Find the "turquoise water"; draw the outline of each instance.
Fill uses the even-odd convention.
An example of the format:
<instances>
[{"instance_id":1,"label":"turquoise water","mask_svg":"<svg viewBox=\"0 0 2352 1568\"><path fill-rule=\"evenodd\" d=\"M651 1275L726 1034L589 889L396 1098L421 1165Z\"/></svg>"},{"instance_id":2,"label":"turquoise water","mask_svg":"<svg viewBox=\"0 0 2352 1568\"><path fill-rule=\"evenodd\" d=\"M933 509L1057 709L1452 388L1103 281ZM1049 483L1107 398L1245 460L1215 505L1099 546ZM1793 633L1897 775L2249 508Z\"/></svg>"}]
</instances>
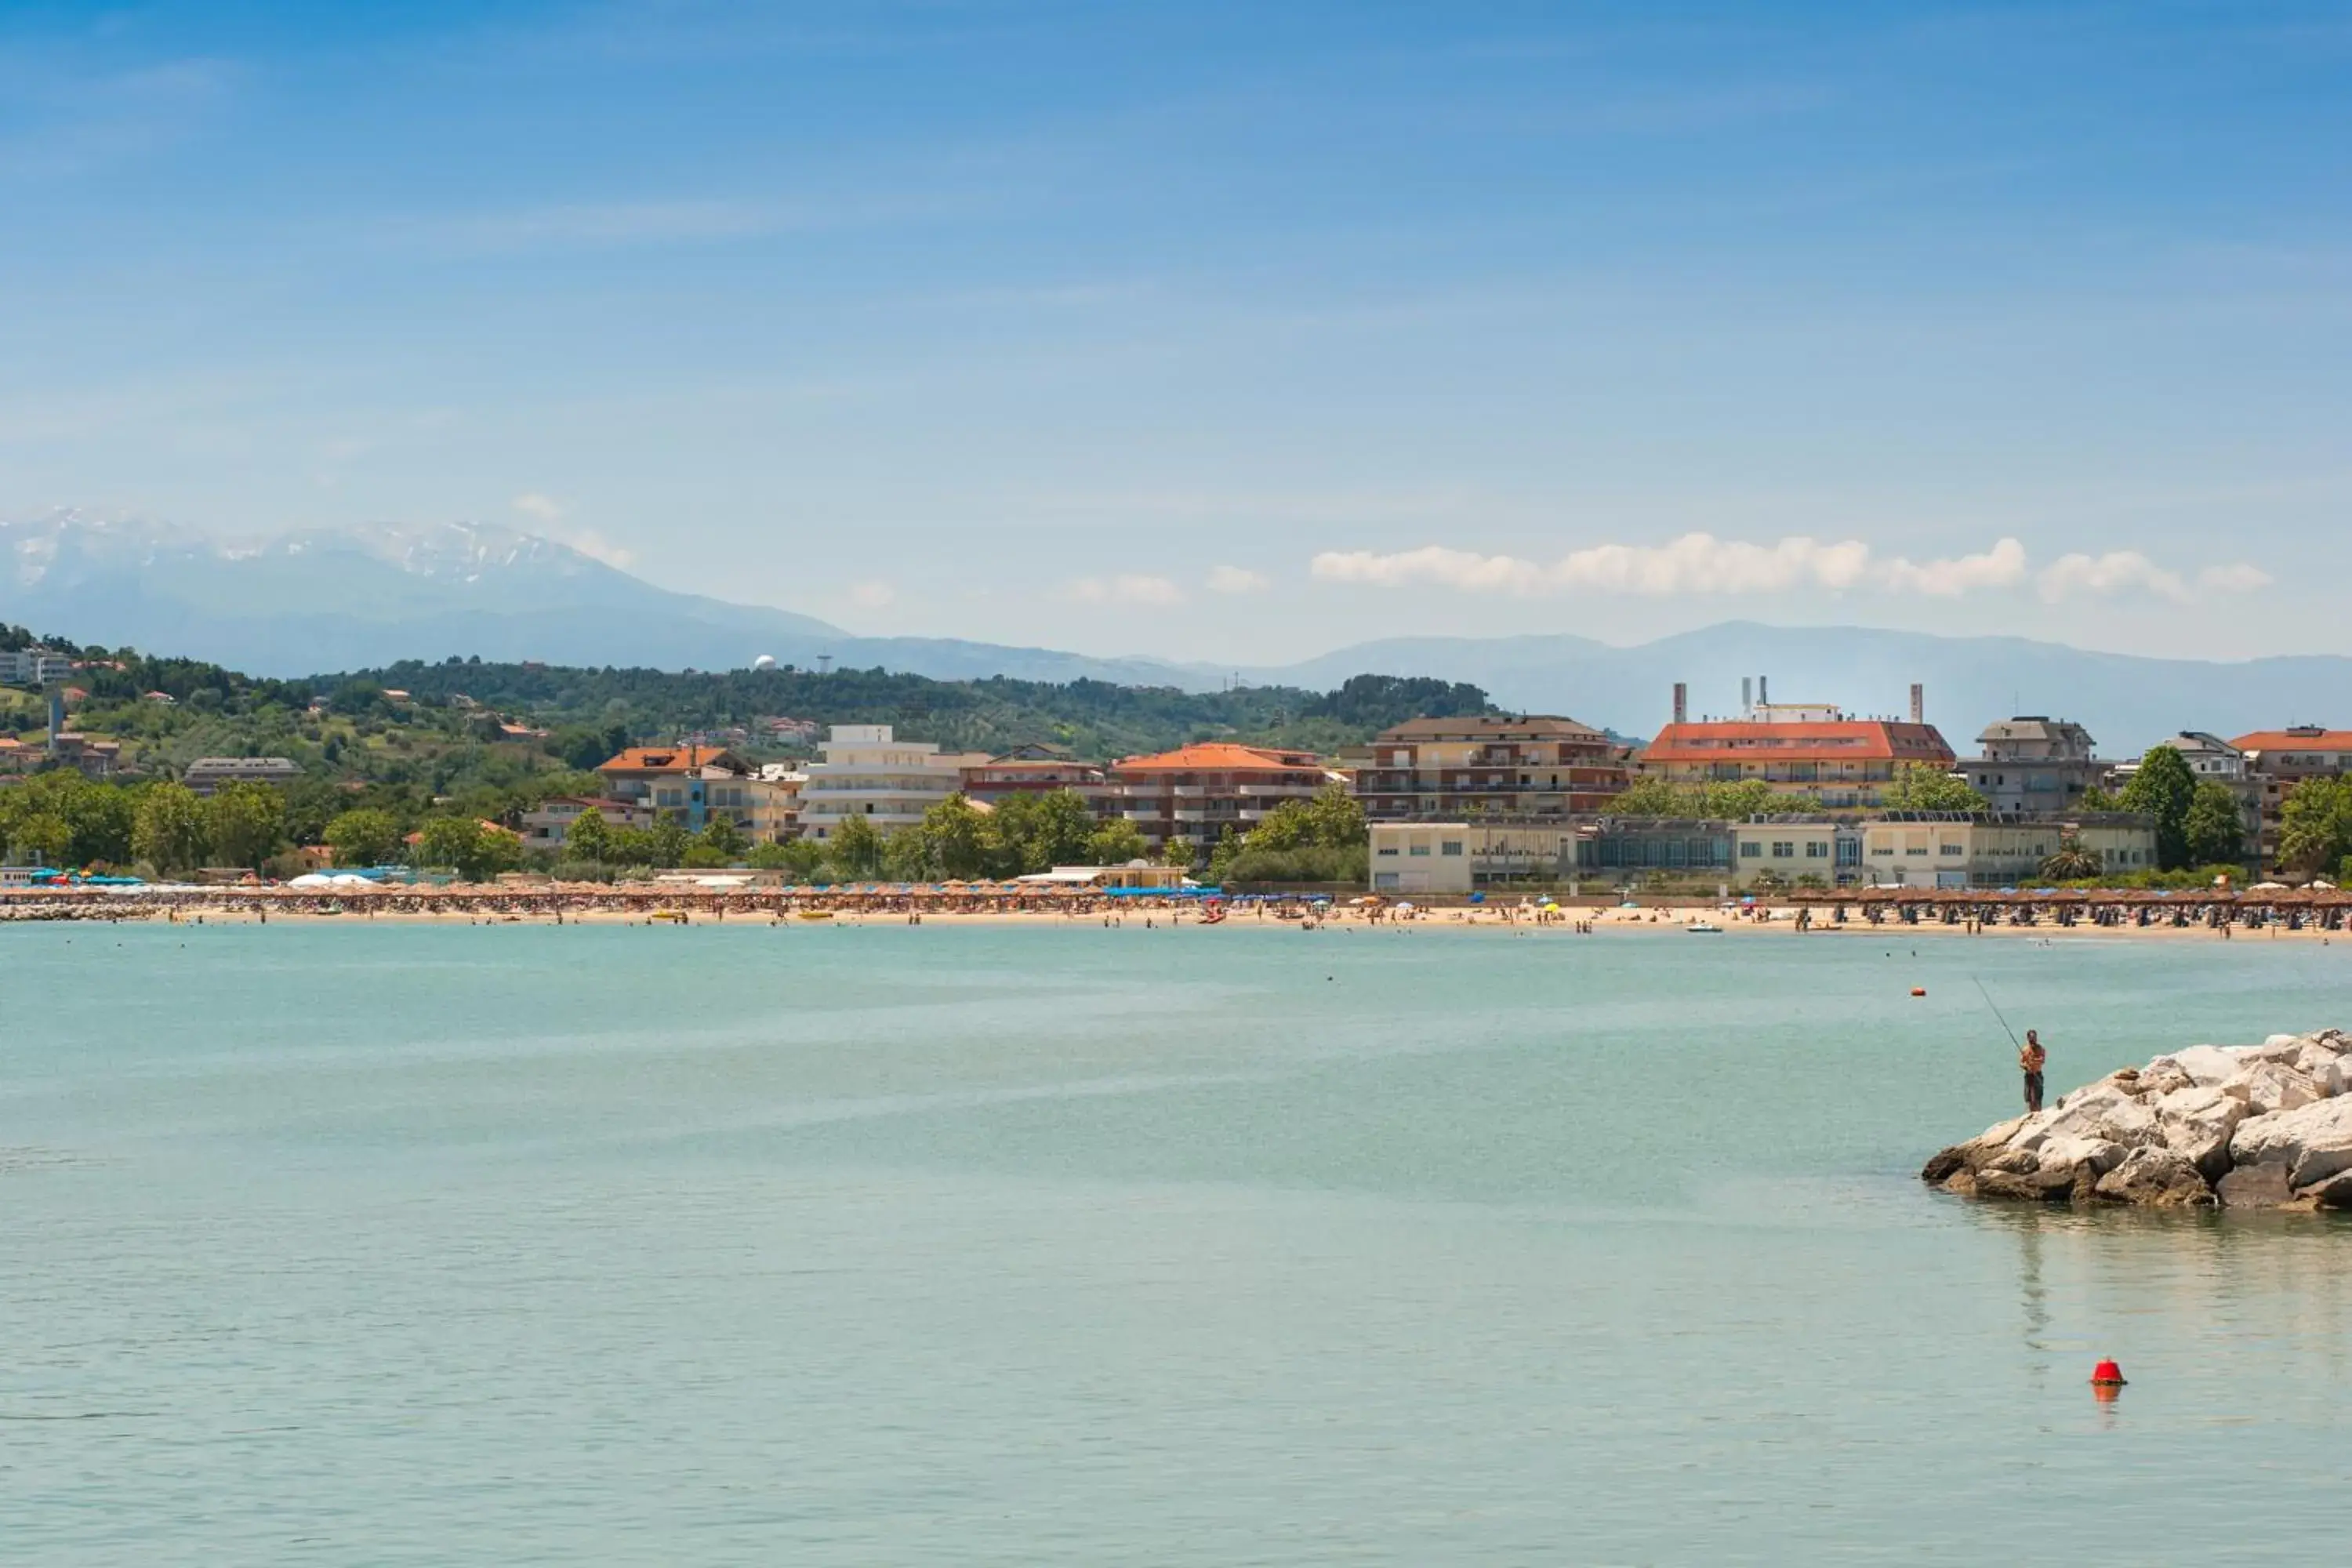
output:
<instances>
[{"instance_id":1,"label":"turquoise water","mask_svg":"<svg viewBox=\"0 0 2352 1568\"><path fill-rule=\"evenodd\" d=\"M2171 1046L2351 1021L2352 945L1899 940L1239 930L278 926L0 929L9 996L0 1060L0 1560L45 1563L1478 1563L1648 1562L2334 1560L2352 1493L2352 1226L2323 1219L2078 1215L1979 1208L1923 1191L1912 1173L1927 1152L2011 1111L2011 1054L1967 976L2052 1043L2053 1087ZM2134 1381L2113 1407L2091 1399L2090 1363L2112 1352Z\"/></svg>"}]
</instances>

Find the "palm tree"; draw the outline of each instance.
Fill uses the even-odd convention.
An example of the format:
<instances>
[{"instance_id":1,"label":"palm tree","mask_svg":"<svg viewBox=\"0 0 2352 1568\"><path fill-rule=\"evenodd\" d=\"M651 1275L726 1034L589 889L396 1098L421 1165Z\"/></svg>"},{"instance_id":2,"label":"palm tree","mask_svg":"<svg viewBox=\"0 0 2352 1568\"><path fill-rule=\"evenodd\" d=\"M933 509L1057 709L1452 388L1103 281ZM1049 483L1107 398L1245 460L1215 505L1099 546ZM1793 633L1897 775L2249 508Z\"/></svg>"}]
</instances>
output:
<instances>
[{"instance_id":1,"label":"palm tree","mask_svg":"<svg viewBox=\"0 0 2352 1568\"><path fill-rule=\"evenodd\" d=\"M2042 862L2040 869L2042 879L2053 883L2087 880L2098 877L2104 869L2101 858L2084 849L2077 837L2068 836L2062 839L2059 849Z\"/></svg>"}]
</instances>

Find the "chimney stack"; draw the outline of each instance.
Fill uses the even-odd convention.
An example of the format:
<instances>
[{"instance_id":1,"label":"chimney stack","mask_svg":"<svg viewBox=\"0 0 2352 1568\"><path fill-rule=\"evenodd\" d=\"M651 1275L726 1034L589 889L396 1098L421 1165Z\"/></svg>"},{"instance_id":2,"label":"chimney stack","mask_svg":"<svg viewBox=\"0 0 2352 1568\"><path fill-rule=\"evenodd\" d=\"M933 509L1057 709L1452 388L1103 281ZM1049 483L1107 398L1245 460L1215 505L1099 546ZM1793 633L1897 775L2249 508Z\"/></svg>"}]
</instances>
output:
<instances>
[{"instance_id":1,"label":"chimney stack","mask_svg":"<svg viewBox=\"0 0 2352 1568\"><path fill-rule=\"evenodd\" d=\"M1673 722L1678 725L1687 722L1687 684L1684 682L1675 682L1673 689Z\"/></svg>"},{"instance_id":2,"label":"chimney stack","mask_svg":"<svg viewBox=\"0 0 2352 1568\"><path fill-rule=\"evenodd\" d=\"M1924 683L1915 682L1910 685L1910 721L1915 724L1924 724Z\"/></svg>"},{"instance_id":3,"label":"chimney stack","mask_svg":"<svg viewBox=\"0 0 2352 1568\"><path fill-rule=\"evenodd\" d=\"M1743 677L1742 681L1742 719L1753 719L1754 713L1753 679Z\"/></svg>"},{"instance_id":4,"label":"chimney stack","mask_svg":"<svg viewBox=\"0 0 2352 1568\"><path fill-rule=\"evenodd\" d=\"M1759 676L1757 678L1758 703L1759 707L1769 707L1769 677Z\"/></svg>"},{"instance_id":5,"label":"chimney stack","mask_svg":"<svg viewBox=\"0 0 2352 1568\"><path fill-rule=\"evenodd\" d=\"M52 685L48 692L48 734L46 750L48 756L54 758L60 753L59 736L65 726L65 700L62 686Z\"/></svg>"}]
</instances>

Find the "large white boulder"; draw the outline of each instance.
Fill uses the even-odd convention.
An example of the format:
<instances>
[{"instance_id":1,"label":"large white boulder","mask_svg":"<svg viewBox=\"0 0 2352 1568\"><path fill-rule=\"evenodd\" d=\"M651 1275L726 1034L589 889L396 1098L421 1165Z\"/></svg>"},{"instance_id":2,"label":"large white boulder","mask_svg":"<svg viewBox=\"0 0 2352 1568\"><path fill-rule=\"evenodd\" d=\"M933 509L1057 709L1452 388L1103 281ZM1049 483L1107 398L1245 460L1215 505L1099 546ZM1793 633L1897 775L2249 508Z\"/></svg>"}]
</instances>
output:
<instances>
[{"instance_id":1,"label":"large white boulder","mask_svg":"<svg viewBox=\"0 0 2352 1568\"><path fill-rule=\"evenodd\" d=\"M2331 1044L2315 1039L2305 1039L2300 1045L2294 1057L2284 1064L2304 1074L2319 1086L2326 1096L2332 1097L2345 1092L2347 1083L2344 1056Z\"/></svg>"},{"instance_id":2,"label":"large white boulder","mask_svg":"<svg viewBox=\"0 0 2352 1568\"><path fill-rule=\"evenodd\" d=\"M2248 1113L2247 1102L2215 1087L2191 1087L2165 1095L2157 1101L2156 1113L2164 1144L2211 1179L2228 1167L2231 1138Z\"/></svg>"},{"instance_id":3,"label":"large white boulder","mask_svg":"<svg viewBox=\"0 0 2352 1568\"><path fill-rule=\"evenodd\" d=\"M2273 1165L2282 1168L2291 1187L2301 1188L2319 1184L2352 1167L2352 1097L2340 1097L2245 1120L2231 1137L2229 1152L2235 1166Z\"/></svg>"},{"instance_id":4,"label":"large white boulder","mask_svg":"<svg viewBox=\"0 0 2352 1568\"><path fill-rule=\"evenodd\" d=\"M2247 1066L2243 1048L2202 1045L2153 1058L2143 1075L2171 1071L2185 1075L2192 1083L2200 1086L2219 1085Z\"/></svg>"},{"instance_id":5,"label":"large white boulder","mask_svg":"<svg viewBox=\"0 0 2352 1568\"><path fill-rule=\"evenodd\" d=\"M2127 1152L2122 1146L2109 1140L2075 1136L2053 1136L2042 1142L2039 1150L2038 1169L2044 1173L2074 1172L2087 1165L2095 1176L2104 1175L2122 1163Z\"/></svg>"},{"instance_id":6,"label":"large white boulder","mask_svg":"<svg viewBox=\"0 0 2352 1568\"><path fill-rule=\"evenodd\" d=\"M2276 1060L2256 1059L2219 1085L2222 1092L2245 1100L2252 1114L2260 1116L2294 1110L2329 1098L2319 1083L2306 1075Z\"/></svg>"}]
</instances>

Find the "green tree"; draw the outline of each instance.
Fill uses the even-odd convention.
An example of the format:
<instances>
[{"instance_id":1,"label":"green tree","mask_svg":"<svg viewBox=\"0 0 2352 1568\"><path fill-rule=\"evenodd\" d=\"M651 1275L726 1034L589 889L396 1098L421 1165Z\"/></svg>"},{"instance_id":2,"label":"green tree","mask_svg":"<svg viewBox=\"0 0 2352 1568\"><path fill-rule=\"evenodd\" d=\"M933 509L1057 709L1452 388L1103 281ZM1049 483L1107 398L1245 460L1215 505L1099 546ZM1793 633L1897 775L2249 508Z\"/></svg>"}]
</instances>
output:
<instances>
[{"instance_id":1,"label":"green tree","mask_svg":"<svg viewBox=\"0 0 2352 1568\"><path fill-rule=\"evenodd\" d=\"M428 818L422 826L416 853L420 866L453 868L463 881L484 882L520 866L522 858L520 841L510 832L467 816L444 816Z\"/></svg>"},{"instance_id":2,"label":"green tree","mask_svg":"<svg viewBox=\"0 0 2352 1568\"><path fill-rule=\"evenodd\" d=\"M2286 795L2282 806L2278 868L2297 875L2311 875L2338 864L2352 854L2352 778L2314 778L2304 779Z\"/></svg>"},{"instance_id":3,"label":"green tree","mask_svg":"<svg viewBox=\"0 0 2352 1568\"><path fill-rule=\"evenodd\" d=\"M750 849L750 842L738 825L730 817L723 815L711 815L698 837L698 847L720 857L719 864L729 865L742 858Z\"/></svg>"},{"instance_id":4,"label":"green tree","mask_svg":"<svg viewBox=\"0 0 2352 1568\"><path fill-rule=\"evenodd\" d=\"M1197 864L1194 847L1188 840L1181 837L1171 837L1163 846L1160 858L1162 864L1189 871Z\"/></svg>"},{"instance_id":5,"label":"green tree","mask_svg":"<svg viewBox=\"0 0 2352 1568\"><path fill-rule=\"evenodd\" d=\"M1627 789L1608 801L1603 809L1609 815L1650 817L1680 817L1702 816L1702 807L1696 792L1685 790L1659 777L1636 778Z\"/></svg>"},{"instance_id":6,"label":"green tree","mask_svg":"<svg viewBox=\"0 0 2352 1568\"><path fill-rule=\"evenodd\" d=\"M2042 863L2040 873L2042 879L2053 883L2087 880L2100 877L2104 868L2100 858L2084 848L2078 837L2071 835L2062 837L2060 847Z\"/></svg>"},{"instance_id":7,"label":"green tree","mask_svg":"<svg viewBox=\"0 0 2352 1568\"><path fill-rule=\"evenodd\" d=\"M215 859L233 867L257 868L286 843L285 816L282 796L268 784L236 780L222 785L206 803L207 838Z\"/></svg>"},{"instance_id":8,"label":"green tree","mask_svg":"<svg viewBox=\"0 0 2352 1568\"><path fill-rule=\"evenodd\" d=\"M133 830L133 853L165 877L184 874L203 865L209 847L206 815L204 800L182 784L168 783L152 785L142 793Z\"/></svg>"},{"instance_id":9,"label":"green tree","mask_svg":"<svg viewBox=\"0 0 2352 1568\"><path fill-rule=\"evenodd\" d=\"M480 823L469 816L440 816L426 819L420 827L415 850L416 864L421 868L457 869L462 874L463 864L474 858L481 834Z\"/></svg>"},{"instance_id":10,"label":"green tree","mask_svg":"<svg viewBox=\"0 0 2352 1568\"><path fill-rule=\"evenodd\" d=\"M2085 813L2120 812L2126 809L2120 796L2102 787L2093 786L2085 791L2075 804L2075 808Z\"/></svg>"},{"instance_id":11,"label":"green tree","mask_svg":"<svg viewBox=\"0 0 2352 1568\"><path fill-rule=\"evenodd\" d=\"M805 883L811 880L823 859L823 852L815 843L803 838L764 843L754 847L749 858L749 864L759 869L785 871L795 882Z\"/></svg>"},{"instance_id":12,"label":"green tree","mask_svg":"<svg viewBox=\"0 0 2352 1568\"><path fill-rule=\"evenodd\" d=\"M34 812L23 815L14 822L9 837L13 854L20 860L48 866L63 866L73 841L73 830L63 817L51 812Z\"/></svg>"},{"instance_id":13,"label":"green tree","mask_svg":"<svg viewBox=\"0 0 2352 1568\"><path fill-rule=\"evenodd\" d=\"M1962 780L1940 769L1923 763L1907 763L1897 767L1886 789L1882 794L1882 804L1889 809L1910 811L1980 813L1989 809L1986 798Z\"/></svg>"},{"instance_id":14,"label":"green tree","mask_svg":"<svg viewBox=\"0 0 2352 1568\"><path fill-rule=\"evenodd\" d=\"M929 843L928 858L946 878L967 879L988 875L997 850L993 834L996 817L977 808L961 793L927 810L921 826L908 831L919 833Z\"/></svg>"},{"instance_id":15,"label":"green tree","mask_svg":"<svg viewBox=\"0 0 2352 1568\"><path fill-rule=\"evenodd\" d=\"M614 831L600 811L591 808L581 811L568 827L564 838L566 855L575 859L594 863L605 863L613 858Z\"/></svg>"},{"instance_id":16,"label":"green tree","mask_svg":"<svg viewBox=\"0 0 2352 1568\"><path fill-rule=\"evenodd\" d=\"M127 863L133 857L136 809L130 793L119 786L90 782L73 773L45 775L65 785L54 797L53 810L68 824L73 837L67 855L77 865Z\"/></svg>"},{"instance_id":17,"label":"green tree","mask_svg":"<svg viewBox=\"0 0 2352 1568\"><path fill-rule=\"evenodd\" d=\"M2243 818L2237 796L2227 785L2216 780L2209 779L2197 782L2184 823L2186 864L2200 866L2242 862L2245 855Z\"/></svg>"},{"instance_id":18,"label":"green tree","mask_svg":"<svg viewBox=\"0 0 2352 1568\"><path fill-rule=\"evenodd\" d=\"M2172 746L2161 745L2147 750L2120 797L2124 809L2147 814L2154 820L2159 868L2170 871L2189 864L2186 823L2195 795L2196 780L2184 757Z\"/></svg>"},{"instance_id":19,"label":"green tree","mask_svg":"<svg viewBox=\"0 0 2352 1568\"><path fill-rule=\"evenodd\" d=\"M1149 858L1150 846L1135 824L1121 817L1099 823L1088 837L1083 862L1099 866L1123 865L1132 860Z\"/></svg>"},{"instance_id":20,"label":"green tree","mask_svg":"<svg viewBox=\"0 0 2352 1568\"><path fill-rule=\"evenodd\" d=\"M1788 809L1796 805L1764 780L1747 780L1707 784L1702 791L1692 815L1703 817L1736 821Z\"/></svg>"},{"instance_id":21,"label":"green tree","mask_svg":"<svg viewBox=\"0 0 2352 1568\"><path fill-rule=\"evenodd\" d=\"M682 822L673 816L664 816L646 831L645 842L650 857L647 863L656 868L667 868L680 866L691 847L692 837Z\"/></svg>"},{"instance_id":22,"label":"green tree","mask_svg":"<svg viewBox=\"0 0 2352 1568\"><path fill-rule=\"evenodd\" d=\"M345 867L373 867L389 864L401 850L403 837L398 820L388 812L378 808L360 808L341 813L326 824L320 839L334 851L335 865Z\"/></svg>"},{"instance_id":23,"label":"green tree","mask_svg":"<svg viewBox=\"0 0 2352 1568\"><path fill-rule=\"evenodd\" d=\"M844 818L826 843L827 858L845 878L871 878L879 873L883 848L881 837L864 816L855 815Z\"/></svg>"},{"instance_id":24,"label":"green tree","mask_svg":"<svg viewBox=\"0 0 2352 1568\"><path fill-rule=\"evenodd\" d=\"M1003 875L1046 870L1053 866L1081 863L1098 823L1082 797L1073 790L1016 794L997 804L989 826L996 852L992 858L994 870Z\"/></svg>"},{"instance_id":25,"label":"green tree","mask_svg":"<svg viewBox=\"0 0 2352 1568\"><path fill-rule=\"evenodd\" d=\"M904 882L929 881L939 875L939 864L931 837L919 825L888 835L883 845L883 872L890 880Z\"/></svg>"}]
</instances>

